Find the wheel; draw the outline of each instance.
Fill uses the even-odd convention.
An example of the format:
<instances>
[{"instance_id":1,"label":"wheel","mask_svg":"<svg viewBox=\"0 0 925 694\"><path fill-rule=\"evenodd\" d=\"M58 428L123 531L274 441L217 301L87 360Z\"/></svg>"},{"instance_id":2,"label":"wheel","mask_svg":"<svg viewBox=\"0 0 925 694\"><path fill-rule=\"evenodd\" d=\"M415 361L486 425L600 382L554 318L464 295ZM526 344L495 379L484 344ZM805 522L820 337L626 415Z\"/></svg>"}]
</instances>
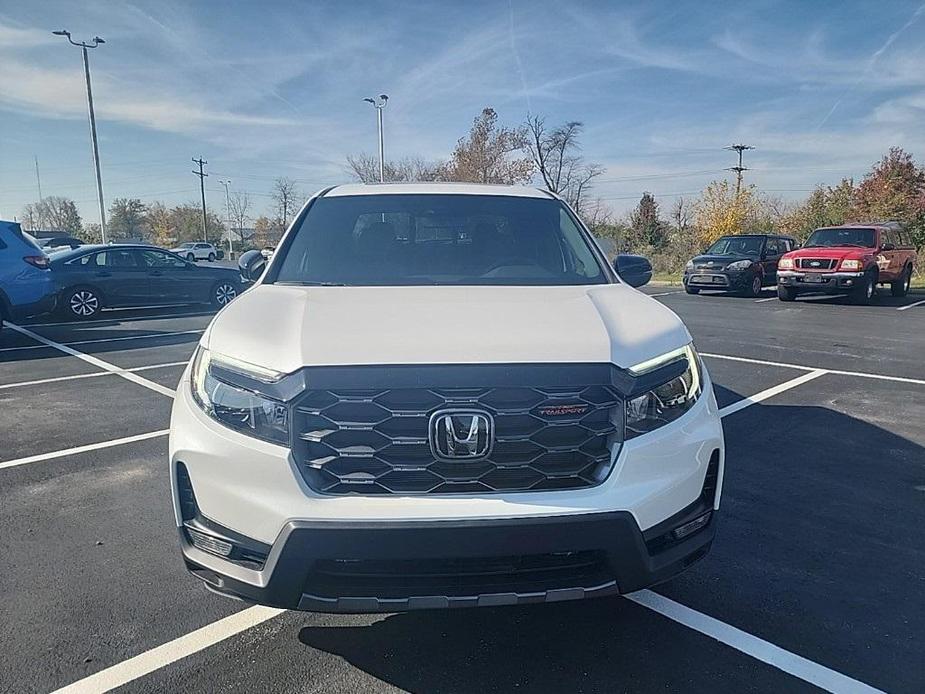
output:
<instances>
[{"instance_id":1,"label":"wheel","mask_svg":"<svg viewBox=\"0 0 925 694\"><path fill-rule=\"evenodd\" d=\"M751 297L756 297L760 296L762 288L762 279L760 275L756 273L751 282L749 287L745 291L745 295Z\"/></svg>"},{"instance_id":2,"label":"wheel","mask_svg":"<svg viewBox=\"0 0 925 694\"><path fill-rule=\"evenodd\" d=\"M211 303L216 307L220 308L231 302L238 295L238 290L236 286L230 283L222 282L214 286L211 298Z\"/></svg>"},{"instance_id":3,"label":"wheel","mask_svg":"<svg viewBox=\"0 0 925 694\"><path fill-rule=\"evenodd\" d=\"M700 288L696 287L692 287L689 285L685 285L685 292L689 294L693 294L694 295L699 294L700 290Z\"/></svg>"},{"instance_id":4,"label":"wheel","mask_svg":"<svg viewBox=\"0 0 925 694\"><path fill-rule=\"evenodd\" d=\"M862 283L855 288L850 294L852 303L860 305L866 305L870 303L875 293L876 283L877 278L876 273L868 271L864 276Z\"/></svg>"},{"instance_id":5,"label":"wheel","mask_svg":"<svg viewBox=\"0 0 925 694\"><path fill-rule=\"evenodd\" d=\"M912 270L912 266L907 266L904 271L899 280L891 283L891 294L895 297L903 297L907 295L911 284Z\"/></svg>"},{"instance_id":6,"label":"wheel","mask_svg":"<svg viewBox=\"0 0 925 694\"><path fill-rule=\"evenodd\" d=\"M102 301L100 296L95 289L87 287L78 287L68 291L65 295L63 305L63 312L69 317L84 320L91 318L97 315L102 307Z\"/></svg>"},{"instance_id":7,"label":"wheel","mask_svg":"<svg viewBox=\"0 0 925 694\"><path fill-rule=\"evenodd\" d=\"M186 257L189 262L195 262L195 255L192 253L188 253Z\"/></svg>"},{"instance_id":8,"label":"wheel","mask_svg":"<svg viewBox=\"0 0 925 694\"><path fill-rule=\"evenodd\" d=\"M209 253L208 257L208 261L210 262L214 262L216 260L216 256L215 253Z\"/></svg>"},{"instance_id":9,"label":"wheel","mask_svg":"<svg viewBox=\"0 0 925 694\"><path fill-rule=\"evenodd\" d=\"M795 300L797 293L796 289L789 287L779 285L777 289L777 295L779 300L787 302L791 302Z\"/></svg>"}]
</instances>

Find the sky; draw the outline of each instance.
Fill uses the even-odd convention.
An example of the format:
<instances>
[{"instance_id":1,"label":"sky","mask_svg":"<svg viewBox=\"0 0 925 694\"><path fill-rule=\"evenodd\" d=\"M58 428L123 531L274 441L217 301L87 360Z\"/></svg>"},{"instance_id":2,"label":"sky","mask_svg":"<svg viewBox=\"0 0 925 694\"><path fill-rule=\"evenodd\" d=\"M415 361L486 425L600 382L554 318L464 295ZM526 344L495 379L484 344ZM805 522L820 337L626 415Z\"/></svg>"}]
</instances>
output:
<instances>
[{"instance_id":1,"label":"sky","mask_svg":"<svg viewBox=\"0 0 925 694\"><path fill-rule=\"evenodd\" d=\"M925 164L925 4L914 2L639 2L383 2L123 2L0 0L0 218L19 217L23 206L38 199L35 163L37 158L43 194L74 198L86 223L98 220L81 52L50 31L67 28L76 39L100 36L107 42L90 53L105 201L125 196L176 204L199 200L199 179L191 173L193 156L207 159L206 193L210 206L223 209L222 179L251 194L255 215L268 211L273 178L288 175L304 194L350 179L344 160L350 154L377 152L375 110L362 98L386 92L390 98L385 113L386 157L420 156L430 161L446 158L483 107L492 106L504 124L515 125L532 113L552 124L575 120L584 123L583 155L606 168L592 193L623 214L648 190L667 208L676 196L693 197L713 179L731 177L735 154L722 148L737 142L757 148L745 153L746 181L786 200L802 198L817 184L834 184L844 176L859 178L892 146L902 146Z\"/></svg>"}]
</instances>

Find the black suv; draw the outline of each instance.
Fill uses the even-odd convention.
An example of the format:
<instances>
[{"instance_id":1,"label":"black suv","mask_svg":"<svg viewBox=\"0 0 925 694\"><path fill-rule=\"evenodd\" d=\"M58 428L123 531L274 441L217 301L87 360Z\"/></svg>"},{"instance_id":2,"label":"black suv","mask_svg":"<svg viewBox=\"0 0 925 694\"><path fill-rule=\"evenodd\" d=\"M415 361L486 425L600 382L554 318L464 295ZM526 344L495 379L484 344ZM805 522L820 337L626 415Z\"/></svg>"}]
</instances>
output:
<instances>
[{"instance_id":1,"label":"black suv","mask_svg":"<svg viewBox=\"0 0 925 694\"><path fill-rule=\"evenodd\" d=\"M683 281L686 293L697 294L703 289L708 289L741 292L748 296L758 296L764 286L775 286L778 261L783 254L795 249L798 244L792 237L762 234L741 234L721 237L702 254L689 261L685 267Z\"/></svg>"}]
</instances>

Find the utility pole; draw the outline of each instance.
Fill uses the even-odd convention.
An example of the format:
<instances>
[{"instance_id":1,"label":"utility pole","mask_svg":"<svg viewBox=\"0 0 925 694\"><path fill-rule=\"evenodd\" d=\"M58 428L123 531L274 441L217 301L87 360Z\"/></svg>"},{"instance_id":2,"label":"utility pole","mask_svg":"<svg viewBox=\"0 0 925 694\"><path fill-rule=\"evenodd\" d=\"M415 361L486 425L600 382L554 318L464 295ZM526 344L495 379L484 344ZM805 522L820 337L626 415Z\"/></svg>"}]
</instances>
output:
<instances>
[{"instance_id":1,"label":"utility pole","mask_svg":"<svg viewBox=\"0 0 925 694\"><path fill-rule=\"evenodd\" d=\"M208 242L207 237L207 218L204 185L204 178L208 176L208 174L204 173L203 166L209 162L203 160L200 155L199 159L192 158L192 161L198 164L199 168L198 172L194 170L191 172L200 177L201 198L202 206L202 226L203 242Z\"/></svg>"},{"instance_id":2,"label":"utility pole","mask_svg":"<svg viewBox=\"0 0 925 694\"><path fill-rule=\"evenodd\" d=\"M228 232L229 252L229 256L232 261L234 259L233 250L233 242L232 240L233 236L232 221L230 207L229 186L232 181L230 180L219 180L219 184L223 185L225 189L226 205L226 216L228 220Z\"/></svg>"},{"instance_id":3,"label":"utility pole","mask_svg":"<svg viewBox=\"0 0 925 694\"><path fill-rule=\"evenodd\" d=\"M86 83L91 137L97 185L102 244L107 242L104 199L101 178L98 143L92 93L88 54L88 49L96 48L106 42L98 36L94 37L92 45L86 42L74 42L69 31L65 30L52 31L54 35L66 36L70 44L82 48L82 52Z\"/></svg>"},{"instance_id":4,"label":"utility pole","mask_svg":"<svg viewBox=\"0 0 925 694\"><path fill-rule=\"evenodd\" d=\"M374 106L377 111L378 137L379 159L379 173L380 183L384 182L384 148L383 125L383 111L388 101L388 95L384 94L380 94L378 99L370 98L363 99Z\"/></svg>"},{"instance_id":5,"label":"utility pole","mask_svg":"<svg viewBox=\"0 0 925 694\"><path fill-rule=\"evenodd\" d=\"M38 191L39 199L40 203L43 199L41 185L38 160L36 155L34 155L35 169Z\"/></svg>"},{"instance_id":6,"label":"utility pole","mask_svg":"<svg viewBox=\"0 0 925 694\"><path fill-rule=\"evenodd\" d=\"M734 144L724 148L725 149L735 151L738 153L738 162L737 166L731 167L728 170L736 172L737 176L736 193L736 197L738 197L740 193L742 181L742 173L748 170L748 168L743 166L743 151L748 150L755 149L755 147L742 144Z\"/></svg>"}]
</instances>

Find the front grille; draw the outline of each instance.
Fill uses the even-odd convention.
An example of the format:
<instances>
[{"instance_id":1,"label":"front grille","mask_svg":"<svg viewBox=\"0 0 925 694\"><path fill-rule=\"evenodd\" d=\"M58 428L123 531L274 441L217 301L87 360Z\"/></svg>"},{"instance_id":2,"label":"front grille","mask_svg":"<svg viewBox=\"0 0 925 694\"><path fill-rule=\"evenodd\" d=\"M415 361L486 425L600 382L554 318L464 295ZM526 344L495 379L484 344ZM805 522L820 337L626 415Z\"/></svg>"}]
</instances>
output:
<instances>
[{"instance_id":1,"label":"front grille","mask_svg":"<svg viewBox=\"0 0 925 694\"><path fill-rule=\"evenodd\" d=\"M613 579L612 573L604 551L576 551L518 556L430 559L384 560L320 560L315 562L303 589L304 593L319 597L356 596L374 596L383 600L418 595L468 596L490 593L521 592L527 589L532 592L571 588L592 588Z\"/></svg>"},{"instance_id":2,"label":"front grille","mask_svg":"<svg viewBox=\"0 0 925 694\"><path fill-rule=\"evenodd\" d=\"M805 270L815 270L817 271L830 270L835 268L837 264L837 259L811 258L797 258L797 268Z\"/></svg>"},{"instance_id":3,"label":"front grille","mask_svg":"<svg viewBox=\"0 0 925 694\"><path fill-rule=\"evenodd\" d=\"M594 384L541 387L514 386L451 388L400 387L396 388L308 390L295 404L293 449L306 481L313 490L327 494L430 494L529 491L587 487L600 483L609 471L612 445L617 444L622 401L611 384ZM472 409L486 412L494 418L494 445L488 457L472 460L437 460L432 452L428 432L431 414L441 410Z\"/></svg>"}]
</instances>

